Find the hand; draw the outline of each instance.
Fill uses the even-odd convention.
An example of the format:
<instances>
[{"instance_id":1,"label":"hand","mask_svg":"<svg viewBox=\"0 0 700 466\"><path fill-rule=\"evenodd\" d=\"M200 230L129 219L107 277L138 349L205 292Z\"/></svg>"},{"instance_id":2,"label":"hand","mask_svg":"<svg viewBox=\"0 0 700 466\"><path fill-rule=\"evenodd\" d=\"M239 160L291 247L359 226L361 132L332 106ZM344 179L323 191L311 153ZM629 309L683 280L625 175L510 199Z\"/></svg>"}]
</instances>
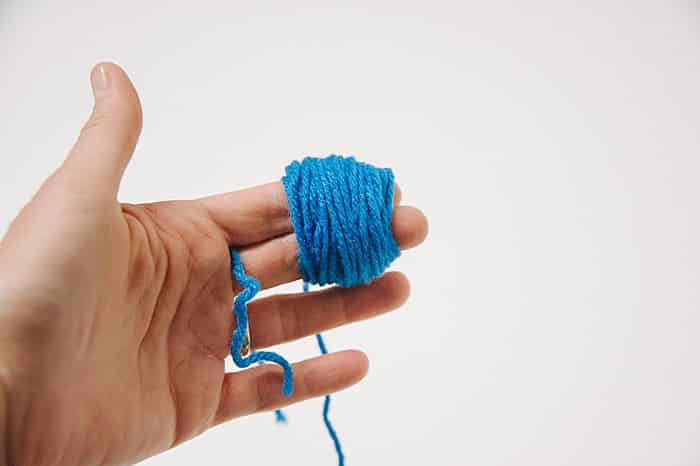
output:
<instances>
[{"instance_id":1,"label":"hand","mask_svg":"<svg viewBox=\"0 0 700 466\"><path fill-rule=\"evenodd\" d=\"M294 365L294 395L287 399L280 394L281 370L271 365L226 374L224 368L234 324L231 308L235 290L229 266L229 244L239 249L248 273L260 280L263 289L298 279L295 239L280 182L195 200L134 205L117 203L118 186L141 131L141 111L137 94L124 72L113 64L102 64L94 68L91 78L95 100L94 111L63 165L48 179L10 227L0 246L0 460L12 465L111 465L132 463L169 448L221 422L340 390L357 382L366 374L368 361L360 351L346 351L307 360ZM351 289L332 288L307 294L277 295L252 302L249 307L253 347L271 346L388 311L401 305L408 296L408 280L400 273L388 273L371 284ZM415 208L396 206L393 227L397 242L404 248L419 244L427 234L426 218Z\"/></svg>"}]
</instances>

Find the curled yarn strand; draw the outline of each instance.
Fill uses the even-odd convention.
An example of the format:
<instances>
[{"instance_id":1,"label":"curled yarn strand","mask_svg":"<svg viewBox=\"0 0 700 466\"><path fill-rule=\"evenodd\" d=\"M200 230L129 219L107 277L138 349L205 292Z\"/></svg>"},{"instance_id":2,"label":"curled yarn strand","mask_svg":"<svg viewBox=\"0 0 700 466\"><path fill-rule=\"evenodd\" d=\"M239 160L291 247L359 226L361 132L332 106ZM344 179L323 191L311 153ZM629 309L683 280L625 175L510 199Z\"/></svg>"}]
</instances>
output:
<instances>
[{"instance_id":1,"label":"curled yarn strand","mask_svg":"<svg viewBox=\"0 0 700 466\"><path fill-rule=\"evenodd\" d=\"M253 351L246 357L242 356L241 352L247 332L248 324L247 304L258 292L260 288L259 282L245 273L240 255L235 248L230 248L232 274L243 289L235 298L233 307L236 320L236 324L231 345L231 353L234 363L241 368L246 368L255 363L266 361L275 363L281 366L283 370L283 376L282 393L286 396L291 396L293 388L292 368L288 361L278 353L267 351Z\"/></svg>"}]
</instances>

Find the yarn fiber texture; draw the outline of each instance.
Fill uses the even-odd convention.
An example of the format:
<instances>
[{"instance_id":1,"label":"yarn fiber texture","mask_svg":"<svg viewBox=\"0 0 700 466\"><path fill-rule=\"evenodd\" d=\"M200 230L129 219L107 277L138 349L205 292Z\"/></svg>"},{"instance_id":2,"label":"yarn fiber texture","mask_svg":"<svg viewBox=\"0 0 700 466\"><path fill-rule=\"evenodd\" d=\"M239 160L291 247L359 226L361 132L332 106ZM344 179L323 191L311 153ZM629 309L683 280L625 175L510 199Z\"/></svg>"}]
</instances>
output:
<instances>
[{"instance_id":1,"label":"yarn fiber texture","mask_svg":"<svg viewBox=\"0 0 700 466\"><path fill-rule=\"evenodd\" d=\"M302 162L293 162L286 167L286 174L282 179L288 202L290 214L298 243L300 272L305 281L313 284L324 285L334 283L344 287L365 284L382 273L401 253L391 231L394 187L394 176L391 169L379 168L358 161L353 157L344 157L333 155L325 158L306 157Z\"/></svg>"},{"instance_id":2,"label":"yarn fiber texture","mask_svg":"<svg viewBox=\"0 0 700 466\"><path fill-rule=\"evenodd\" d=\"M350 157L332 155L324 158L307 157L300 162L295 161L287 166L282 181L286 195L291 219L298 245L298 264L304 283L304 292L308 292L309 283L319 285L336 284L345 287L367 284L382 273L401 253L391 231L394 189L394 176L391 169L374 167ZM287 397L293 393L292 367L285 358L275 352L255 351L244 357L241 353L242 347L250 347L247 304L259 292L260 284L256 279L246 274L239 254L233 246L230 250L232 274L243 290L234 298L233 311L237 320L230 349L234 364L243 369L254 363L274 362L283 368L282 393ZM323 419L334 445L340 466L344 465L344 456L336 433L329 419L330 395L324 398ZM322 335L316 334L317 342L322 353L328 353ZM276 417L279 422L286 422L284 414L277 409Z\"/></svg>"}]
</instances>

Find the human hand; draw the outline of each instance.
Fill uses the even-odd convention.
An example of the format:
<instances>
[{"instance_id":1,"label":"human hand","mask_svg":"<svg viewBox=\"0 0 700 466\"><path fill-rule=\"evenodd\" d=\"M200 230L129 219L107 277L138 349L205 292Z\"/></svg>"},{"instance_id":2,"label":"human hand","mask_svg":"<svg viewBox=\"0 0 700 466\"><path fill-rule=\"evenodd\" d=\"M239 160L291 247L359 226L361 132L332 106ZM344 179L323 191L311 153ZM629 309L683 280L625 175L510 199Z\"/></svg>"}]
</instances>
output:
<instances>
[{"instance_id":1,"label":"human hand","mask_svg":"<svg viewBox=\"0 0 700 466\"><path fill-rule=\"evenodd\" d=\"M236 286L231 277L229 245L239 249L247 271L266 288L298 279L296 244L281 182L201 199L133 205L117 202L118 187L141 130L141 110L137 94L124 72L114 64L100 64L91 73L96 106L65 162L44 184L11 225L0 245L0 461L10 465L112 465L132 463L178 444L222 422L341 390L359 381L367 371L367 359L360 351L346 351L310 359L294 365L294 395L286 399L280 392L282 373L277 367L263 366L226 374L224 368L234 324L231 308ZM268 347L398 308L408 296L409 284L403 274L392 272L367 285L350 289L332 288L307 294L276 295L249 303L253 347ZM425 217L415 208L398 206L400 194L396 189L393 232L402 249L418 245L428 232Z\"/></svg>"}]
</instances>

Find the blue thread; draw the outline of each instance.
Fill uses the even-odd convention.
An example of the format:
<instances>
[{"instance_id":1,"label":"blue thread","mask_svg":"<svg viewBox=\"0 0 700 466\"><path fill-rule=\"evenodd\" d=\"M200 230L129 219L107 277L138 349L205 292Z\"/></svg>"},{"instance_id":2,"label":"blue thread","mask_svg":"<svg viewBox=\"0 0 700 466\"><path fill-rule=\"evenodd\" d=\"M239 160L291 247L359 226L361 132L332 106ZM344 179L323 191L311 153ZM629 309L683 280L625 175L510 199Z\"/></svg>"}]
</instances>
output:
<instances>
[{"instance_id":1,"label":"blue thread","mask_svg":"<svg viewBox=\"0 0 700 466\"><path fill-rule=\"evenodd\" d=\"M277 409L274 411L276 419L276 422L280 424L287 424L287 419L284 413L281 409Z\"/></svg>"},{"instance_id":2,"label":"blue thread","mask_svg":"<svg viewBox=\"0 0 700 466\"><path fill-rule=\"evenodd\" d=\"M273 362L281 366L283 370L282 394L286 396L291 396L293 389L292 368L285 358L276 353L267 351L252 352L245 358L240 355L248 326L247 303L259 292L260 284L256 279L245 274L241 258L235 248L230 248L232 274L243 289L234 300L234 312L237 322L231 345L231 355L236 365L241 368L245 368L256 362L266 361Z\"/></svg>"},{"instance_id":3,"label":"blue thread","mask_svg":"<svg viewBox=\"0 0 700 466\"><path fill-rule=\"evenodd\" d=\"M337 454L339 466L345 466L344 456L338 436L330 420L329 415L331 396L327 394L324 398L323 411L323 420L329 435L331 438ZM322 335L320 333L316 335L318 345L322 354L327 354L328 352Z\"/></svg>"},{"instance_id":4,"label":"blue thread","mask_svg":"<svg viewBox=\"0 0 700 466\"><path fill-rule=\"evenodd\" d=\"M295 161L286 167L282 180L287 198L290 215L297 239L299 255L299 267L303 280L304 293L308 291L310 283L322 285L334 283L344 287L366 284L379 275L401 254L391 230L394 188L393 171L356 161L354 157L332 155L325 158L308 157L300 162ZM244 359L240 354L248 327L247 304L259 291L260 285L256 279L245 274L240 256L235 249L231 248L231 270L242 289L234 301L234 311L237 323L231 346L232 357L238 367L244 368L255 362L269 361L279 364L283 369L282 393L289 397L293 390L292 369L286 359L276 353L267 351L253 352ZM323 419L338 455L339 466L344 466L344 457L338 437L329 419L330 399L328 394L324 399ZM327 354L327 349L321 333L316 338L322 354ZM281 410L275 410L277 422L286 422L286 418Z\"/></svg>"}]
</instances>

